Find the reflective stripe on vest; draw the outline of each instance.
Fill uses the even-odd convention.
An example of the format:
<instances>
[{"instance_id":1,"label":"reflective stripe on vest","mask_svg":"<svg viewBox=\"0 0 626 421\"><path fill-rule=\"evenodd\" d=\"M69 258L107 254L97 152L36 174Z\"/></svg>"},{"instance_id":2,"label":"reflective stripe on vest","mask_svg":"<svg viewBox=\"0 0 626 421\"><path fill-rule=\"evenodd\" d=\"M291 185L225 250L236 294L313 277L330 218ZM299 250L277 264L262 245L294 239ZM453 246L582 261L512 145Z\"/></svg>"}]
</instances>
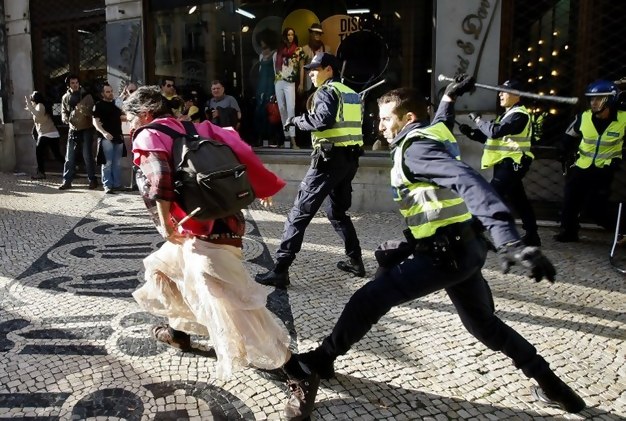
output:
<instances>
[{"instance_id":1,"label":"reflective stripe on vest","mask_svg":"<svg viewBox=\"0 0 626 421\"><path fill-rule=\"evenodd\" d=\"M593 165L600 168L610 164L612 159L622 159L623 140L626 129L626 112L620 111L617 112L617 120L612 121L604 131L602 135L599 135L592 121L592 113L589 109L582 114L581 121L580 130L582 134L582 139L578 149L579 157L574 165L584 169Z\"/></svg>"},{"instance_id":2,"label":"reflective stripe on vest","mask_svg":"<svg viewBox=\"0 0 626 421\"><path fill-rule=\"evenodd\" d=\"M528 118L527 124L519 134L511 135L507 135L501 138L492 139L492 138L487 139L481 161L481 169L488 168L500 162L506 158L510 158L519 165L523 156L527 155L534 159L534 155L531 152L532 120L530 113L524 106L511 107L502 117L498 117L495 122L497 123L507 116L514 113L520 113L525 114Z\"/></svg>"},{"instance_id":3,"label":"reflective stripe on vest","mask_svg":"<svg viewBox=\"0 0 626 421\"><path fill-rule=\"evenodd\" d=\"M318 88L319 89L326 89L330 88L334 90L339 99L335 123L331 128L324 130L312 132L312 142L313 148L319 147L321 143L331 143L336 146L342 146L363 145L362 122L362 107L361 100L358 94L340 82L331 82Z\"/></svg>"},{"instance_id":4,"label":"reflective stripe on vest","mask_svg":"<svg viewBox=\"0 0 626 421\"><path fill-rule=\"evenodd\" d=\"M391 184L394 191L394 200L399 203L401 214L404 218L414 238L418 239L432 236L438 228L455 223L466 221L472 218L463 199L450 189L440 187L434 184L426 182L412 182L408 180L403 170L403 156L405 151L412 142L417 141L424 137L446 143L450 141L448 135L449 131L443 122L433 126L416 129L409 132L405 138L396 148L393 153L393 166L391 170ZM444 127L438 127L440 124Z\"/></svg>"},{"instance_id":5,"label":"reflective stripe on vest","mask_svg":"<svg viewBox=\"0 0 626 421\"><path fill-rule=\"evenodd\" d=\"M438 140L444 144L446 148L456 159L460 160L460 151L459 146L453 134L443 122L440 122L424 128L418 128L411 131L406 135L407 138L416 137L424 137Z\"/></svg>"}]
</instances>

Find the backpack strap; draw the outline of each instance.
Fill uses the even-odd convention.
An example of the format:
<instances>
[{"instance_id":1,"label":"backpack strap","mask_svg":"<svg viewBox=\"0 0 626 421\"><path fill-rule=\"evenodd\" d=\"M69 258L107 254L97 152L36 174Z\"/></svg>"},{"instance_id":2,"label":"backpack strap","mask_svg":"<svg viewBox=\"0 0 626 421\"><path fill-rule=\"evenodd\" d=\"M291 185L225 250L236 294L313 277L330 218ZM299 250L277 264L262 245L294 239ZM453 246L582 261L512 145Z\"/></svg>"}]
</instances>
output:
<instances>
[{"instance_id":1,"label":"backpack strap","mask_svg":"<svg viewBox=\"0 0 626 421\"><path fill-rule=\"evenodd\" d=\"M139 132L143 131L145 129L153 129L163 133L169 136L173 139L186 136L188 132L186 133L181 133L169 127L162 124L156 123L150 123L139 128L135 131L133 135L133 140L137 136ZM186 124L185 127L187 129ZM194 130L195 132L195 127Z\"/></svg>"},{"instance_id":2,"label":"backpack strap","mask_svg":"<svg viewBox=\"0 0 626 421\"><path fill-rule=\"evenodd\" d=\"M187 134L191 136L197 136L198 134L197 129L196 131L195 124L191 121L181 121L181 122L184 127Z\"/></svg>"}]
</instances>

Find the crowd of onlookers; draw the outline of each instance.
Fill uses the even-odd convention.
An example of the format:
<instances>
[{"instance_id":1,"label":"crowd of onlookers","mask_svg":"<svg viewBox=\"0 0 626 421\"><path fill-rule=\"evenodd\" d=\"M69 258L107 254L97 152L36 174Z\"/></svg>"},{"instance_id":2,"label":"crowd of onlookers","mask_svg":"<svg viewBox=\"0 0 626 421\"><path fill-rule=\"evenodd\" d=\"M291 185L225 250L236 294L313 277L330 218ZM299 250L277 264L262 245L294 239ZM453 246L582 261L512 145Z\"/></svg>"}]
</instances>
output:
<instances>
[{"instance_id":1,"label":"crowd of onlookers","mask_svg":"<svg viewBox=\"0 0 626 421\"><path fill-rule=\"evenodd\" d=\"M128 82L117 97L108 82L100 83L96 93L84 88L76 75L70 75L65 78L66 90L61 101L61 125L57 126L52 110L52 103L46 99L40 91L33 91L31 95L25 97L25 107L32 115L34 123L32 133L35 143L37 168L31 178L35 180L46 178L47 158L51 152L55 160L63 162L62 181L58 188L62 190L70 189L79 163L83 165L89 182L88 188L92 190L97 189L100 184L96 175L97 165L101 165L101 182L105 193L109 194L122 189L121 160L128 152L123 137L130 134L124 125L125 117L121 110L123 101L138 88L137 83ZM242 114L237 100L232 96L225 94L224 84L218 80L211 81L211 97L206 100L203 92L198 89L183 89L178 92L173 78L165 77L160 82L162 95L167 99L173 115L181 121L201 122L207 120L221 127L232 127L238 131L240 127ZM68 130L64 154L61 150L63 137L59 128L66 125ZM75 155L80 150L80 159Z\"/></svg>"}]
</instances>

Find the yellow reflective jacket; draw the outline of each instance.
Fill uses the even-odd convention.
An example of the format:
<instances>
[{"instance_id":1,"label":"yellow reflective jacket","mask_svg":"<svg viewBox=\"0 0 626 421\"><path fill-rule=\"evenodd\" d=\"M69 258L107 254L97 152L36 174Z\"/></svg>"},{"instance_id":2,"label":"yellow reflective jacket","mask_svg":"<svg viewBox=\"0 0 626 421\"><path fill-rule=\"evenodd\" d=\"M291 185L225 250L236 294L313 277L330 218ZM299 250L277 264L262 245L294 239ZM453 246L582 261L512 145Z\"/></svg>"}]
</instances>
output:
<instances>
[{"instance_id":1,"label":"yellow reflective jacket","mask_svg":"<svg viewBox=\"0 0 626 421\"><path fill-rule=\"evenodd\" d=\"M483 169L491 167L507 158L511 158L515 163L520 164L523 156L526 155L535 158L530 150L531 146L532 128L532 119L530 113L526 107L523 106L511 107L506 113L496 119L496 123L502 120L504 117L513 113L522 113L528 116L528 121L522 132L514 135L507 135L501 138L492 139L488 138L485 144L481 162L481 168Z\"/></svg>"},{"instance_id":2,"label":"yellow reflective jacket","mask_svg":"<svg viewBox=\"0 0 626 421\"><path fill-rule=\"evenodd\" d=\"M362 122L362 105L359 95L354 91L345 85L336 81L319 86L318 89L333 89L338 97L339 101L335 122L332 127L324 130L312 132L312 144L314 148L319 147L323 143L331 143L335 146L342 146L363 145ZM314 108L311 112L315 112Z\"/></svg>"},{"instance_id":3,"label":"yellow reflective jacket","mask_svg":"<svg viewBox=\"0 0 626 421\"><path fill-rule=\"evenodd\" d=\"M580 129L582 137L578 152L579 156L575 164L579 168L585 169L593 165L600 168L610 164L613 159L621 159L626 125L626 112L622 111L617 111L617 119L611 122L601 135L599 135L592 121L592 112L588 110L582 113Z\"/></svg>"},{"instance_id":4,"label":"yellow reflective jacket","mask_svg":"<svg viewBox=\"0 0 626 421\"><path fill-rule=\"evenodd\" d=\"M404 172L403 159L404 153L411 143L426 138L436 140L446 144L446 148L450 151L450 145L456 145L456 140L444 123L438 123L432 126L411 130L395 149L393 153L393 166L391 170L391 183L394 193L394 201L399 202L401 214L415 239L431 237L438 228L460 222L469 221L472 217L463 199L450 189L440 187L435 184L421 181L415 182L409 181ZM459 160L461 155L452 153Z\"/></svg>"}]
</instances>

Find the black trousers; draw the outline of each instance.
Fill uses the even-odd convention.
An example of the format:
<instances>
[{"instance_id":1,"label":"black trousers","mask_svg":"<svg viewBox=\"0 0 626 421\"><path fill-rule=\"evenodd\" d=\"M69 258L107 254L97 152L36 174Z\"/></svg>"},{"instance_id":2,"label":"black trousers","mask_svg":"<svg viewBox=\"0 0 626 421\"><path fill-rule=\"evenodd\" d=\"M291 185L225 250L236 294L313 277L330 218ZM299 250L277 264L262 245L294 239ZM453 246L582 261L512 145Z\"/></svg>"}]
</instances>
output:
<instances>
[{"instance_id":1,"label":"black trousers","mask_svg":"<svg viewBox=\"0 0 626 421\"><path fill-rule=\"evenodd\" d=\"M359 241L353 224L347 212L352 202L352 181L358 169L358 155L353 148L338 147L332 149L332 155L328 161L323 161L319 150L314 150L311 165L301 183L292 208L285 223L281 244L276 253L276 264L286 268L295 260L296 254L300 251L306 229L326 198L325 212L334 229L344 242L346 256L353 258L360 258L362 253Z\"/></svg>"},{"instance_id":2,"label":"black trousers","mask_svg":"<svg viewBox=\"0 0 626 421\"><path fill-rule=\"evenodd\" d=\"M535 347L496 316L491 290L480 272L486 258L487 248L484 238L476 237L468 240L466 235L453 245L456 267L437 264L439 258L428 253L417 253L389 271L381 274L355 292L343 310L330 336L324 339L319 349L324 357L328 357L330 363L338 356L344 354L370 330L391 308L424 296L444 288L454 305L465 328L475 337L492 350L502 352L513 360L515 366L523 371L526 376L533 377L542 373L549 368L547 362L537 354ZM450 236L452 241L457 236Z\"/></svg>"},{"instance_id":3,"label":"black trousers","mask_svg":"<svg viewBox=\"0 0 626 421\"><path fill-rule=\"evenodd\" d=\"M538 228L534 211L527 197L523 183L523 179L530 167L532 160L530 157L524 157L520 164L516 164L512 159L507 158L494 166L493 173L493 177L490 183L499 195L510 204L520 217L523 229L527 232L536 232Z\"/></svg>"},{"instance_id":4,"label":"black trousers","mask_svg":"<svg viewBox=\"0 0 626 421\"><path fill-rule=\"evenodd\" d=\"M594 166L584 169L574 166L569 170L564 189L564 198L561 219L561 229L566 232L577 233L579 229L579 216L585 209L598 225L610 230L614 228L616 220L616 213L609 205L609 199L615 170L610 166L599 168Z\"/></svg>"},{"instance_id":5,"label":"black trousers","mask_svg":"<svg viewBox=\"0 0 626 421\"><path fill-rule=\"evenodd\" d=\"M37 172L45 174L45 162L48 148L51 150L56 160L62 162L64 161L64 156L60 153L59 144L59 138L52 138L44 136L37 137L36 146L36 150Z\"/></svg>"}]
</instances>

